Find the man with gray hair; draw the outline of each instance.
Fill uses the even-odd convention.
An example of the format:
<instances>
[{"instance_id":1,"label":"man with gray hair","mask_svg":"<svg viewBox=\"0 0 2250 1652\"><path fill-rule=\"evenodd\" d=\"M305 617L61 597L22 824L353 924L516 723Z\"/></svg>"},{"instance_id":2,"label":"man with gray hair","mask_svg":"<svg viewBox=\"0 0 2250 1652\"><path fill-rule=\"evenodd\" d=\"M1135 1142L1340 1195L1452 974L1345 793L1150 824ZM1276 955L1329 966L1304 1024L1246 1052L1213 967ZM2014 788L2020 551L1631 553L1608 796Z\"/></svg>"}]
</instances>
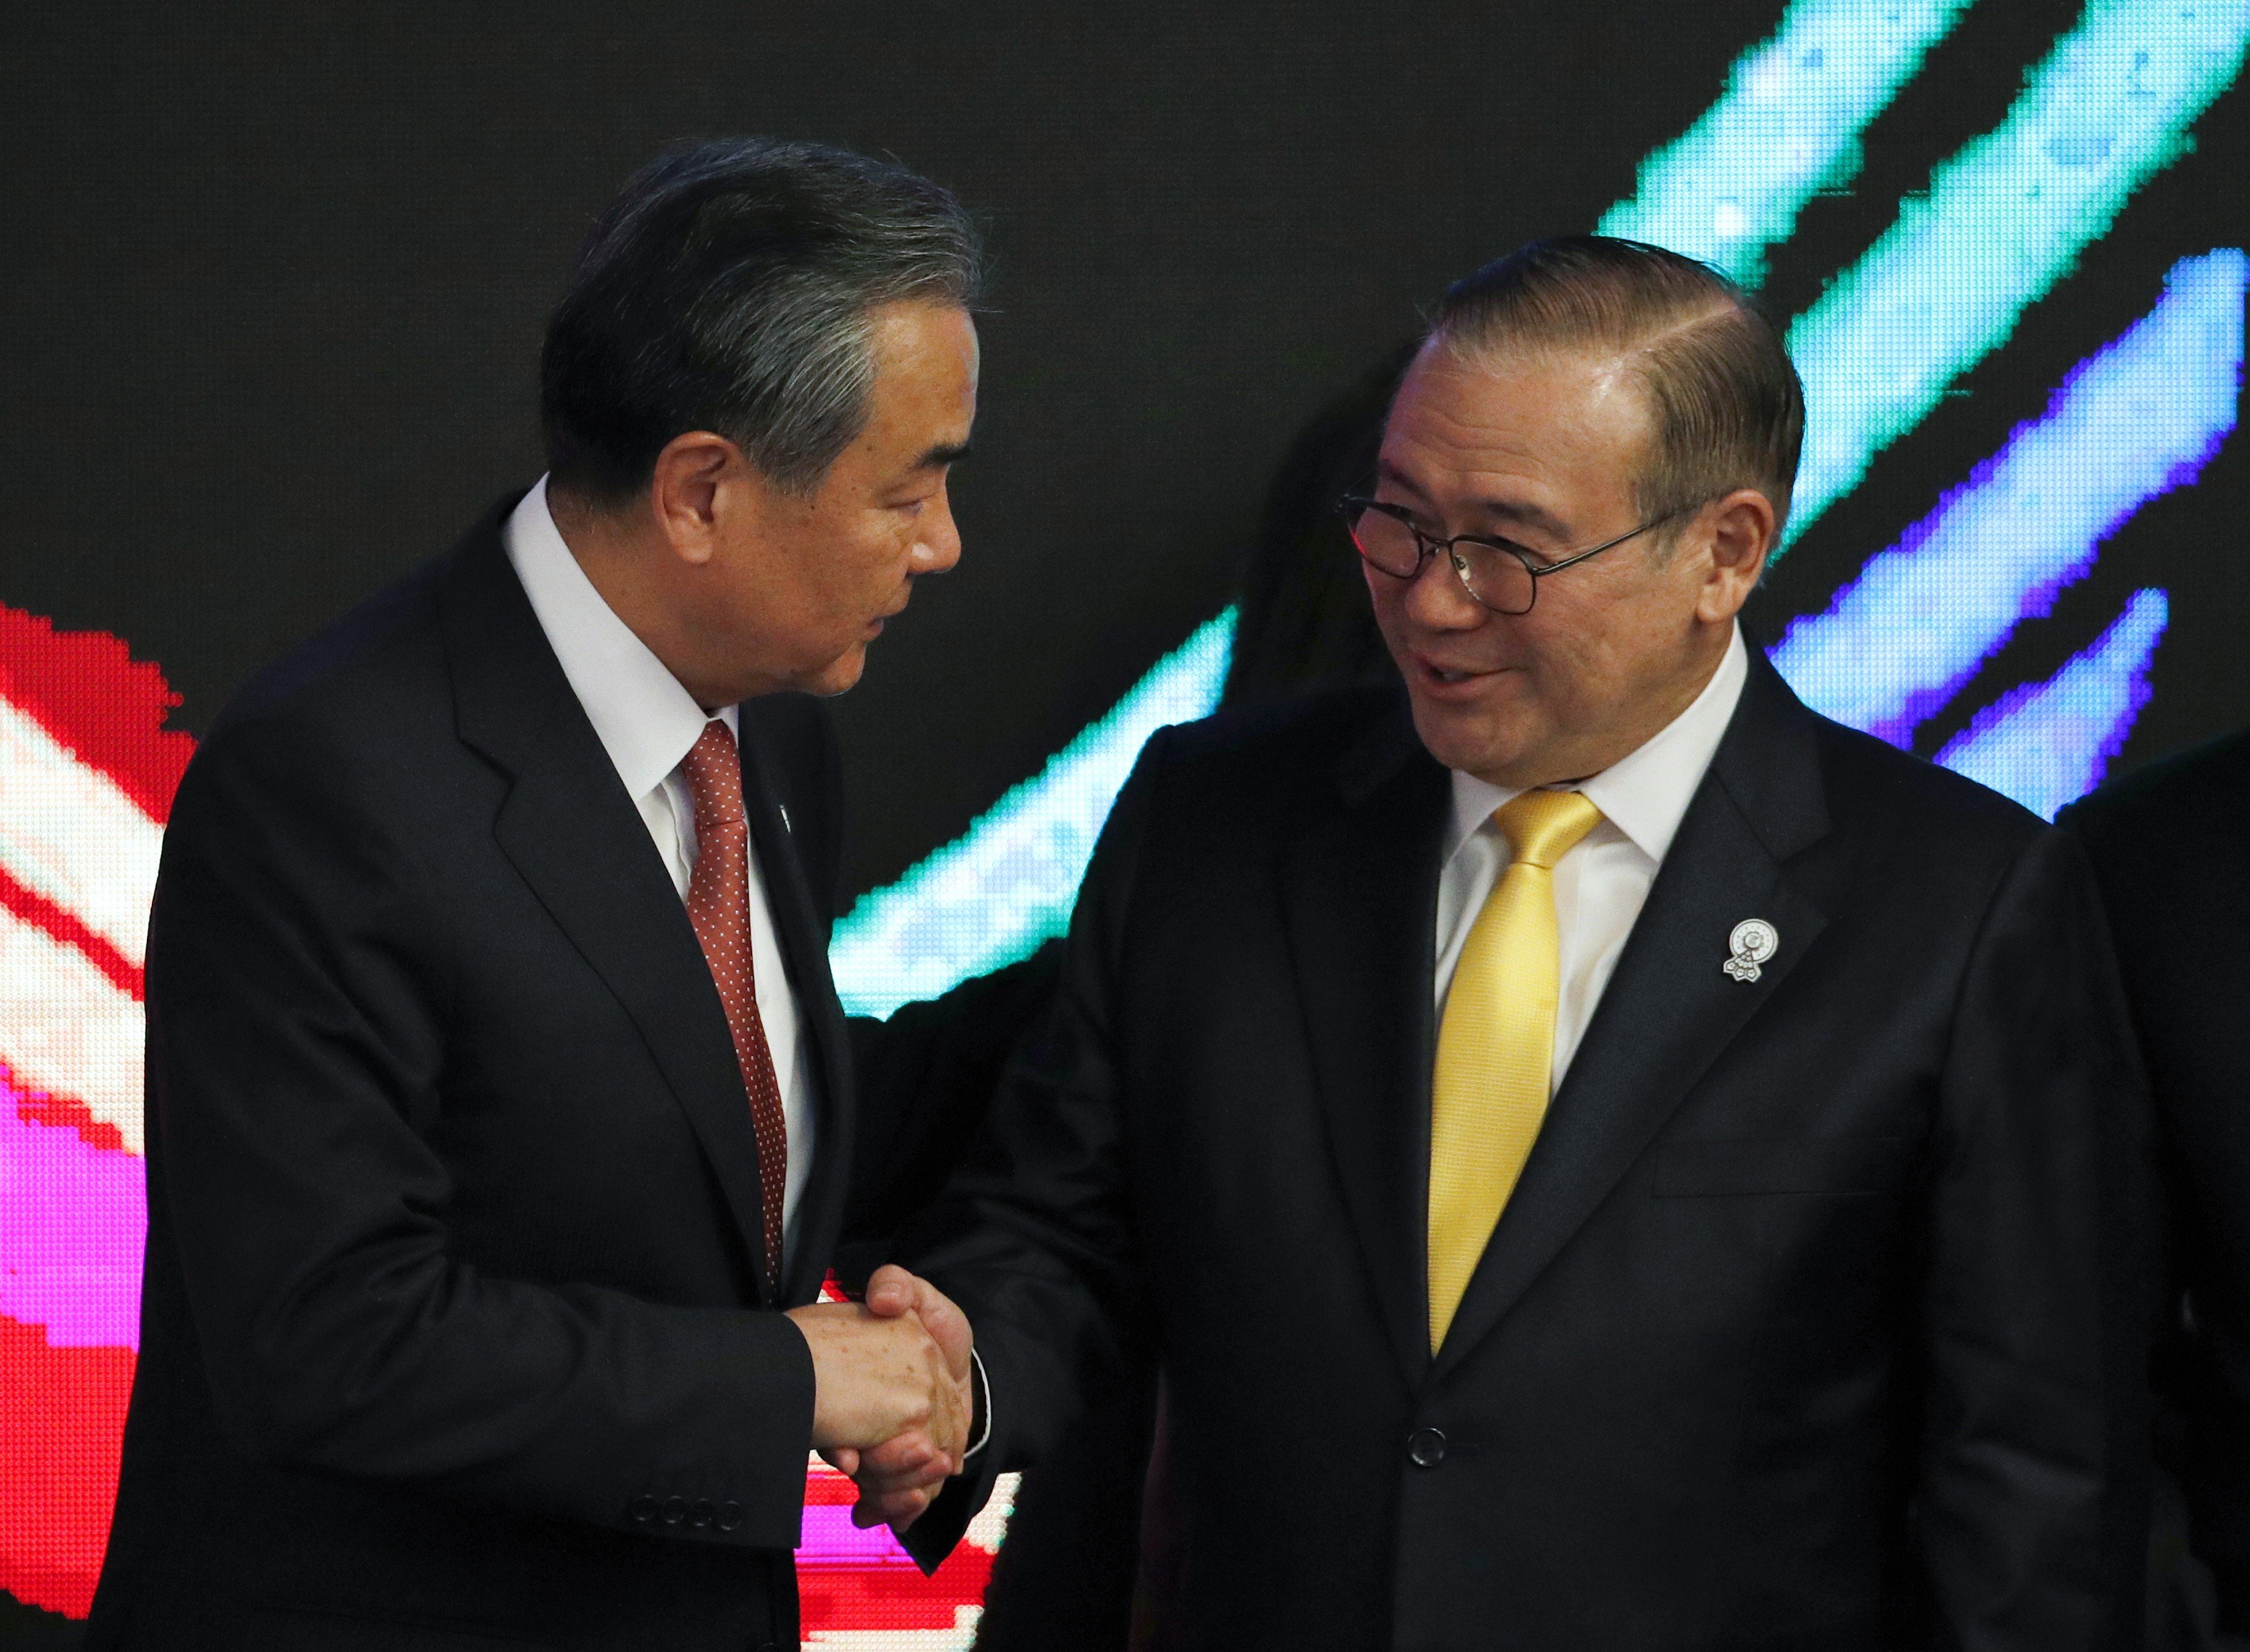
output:
<instances>
[{"instance_id":1,"label":"man with gray hair","mask_svg":"<svg viewBox=\"0 0 2250 1652\"><path fill-rule=\"evenodd\" d=\"M1810 713L1742 634L1736 616L1780 541L1805 409L1775 330L1713 271L1650 245L1582 237L1532 245L1454 286L1391 407L1371 494L1345 501L1376 617L1403 682L1163 731L1149 744L1108 826L1077 905L1056 1016L1000 1095L982 1146L902 1253L968 1310L990 1380L991 1448L907 1536L935 1559L999 1469L1032 1462L1066 1425L1084 1372L1140 1338L1161 1357L1167 1395L1152 1503L1184 1559L1149 1600L1149 1644L1219 1649L1677 1652L1715 1648L2055 1651L2132 1643L2145 1431L2142 1094L2090 882L2072 842L1999 796Z\"/></svg>"},{"instance_id":2,"label":"man with gray hair","mask_svg":"<svg viewBox=\"0 0 2250 1652\"><path fill-rule=\"evenodd\" d=\"M879 1445L893 1511L970 1457L976 1393L966 1324L942 1297L894 1268L872 1282L869 1303L816 1303L849 1198L856 1139L845 1021L824 960L839 862L836 756L818 698L852 686L870 641L960 550L946 487L976 411L975 237L949 195L905 170L818 146L739 140L682 148L643 170L596 225L547 339L542 384L549 474L489 512L456 549L307 643L234 698L195 757L170 818L148 949L149 1229L141 1344L114 1524L87 1643L95 1649L753 1648L797 1644L793 1564L809 1447L848 1467Z\"/></svg>"}]
</instances>

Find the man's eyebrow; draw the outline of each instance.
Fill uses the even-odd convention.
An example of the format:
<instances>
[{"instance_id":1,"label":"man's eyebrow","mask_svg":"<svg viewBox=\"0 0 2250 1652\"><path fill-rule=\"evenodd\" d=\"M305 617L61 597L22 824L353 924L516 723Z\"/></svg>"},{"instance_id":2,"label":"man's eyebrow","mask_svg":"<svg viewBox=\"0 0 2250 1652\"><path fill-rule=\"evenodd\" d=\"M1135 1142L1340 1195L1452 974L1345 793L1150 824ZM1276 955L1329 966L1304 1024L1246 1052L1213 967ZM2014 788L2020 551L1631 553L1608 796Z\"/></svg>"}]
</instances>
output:
<instances>
[{"instance_id":1,"label":"man's eyebrow","mask_svg":"<svg viewBox=\"0 0 2250 1652\"><path fill-rule=\"evenodd\" d=\"M917 471L947 467L966 457L971 449L966 442L958 444L943 444L932 447L923 453L912 468Z\"/></svg>"},{"instance_id":2,"label":"man's eyebrow","mask_svg":"<svg viewBox=\"0 0 2250 1652\"><path fill-rule=\"evenodd\" d=\"M1470 501L1471 509L1483 515L1535 528L1557 539L1568 538L1567 526L1541 507L1525 501L1480 499ZM1428 498L1418 485L1391 464L1378 460L1377 480L1387 481L1414 495L1416 499L1426 502Z\"/></svg>"},{"instance_id":3,"label":"man's eyebrow","mask_svg":"<svg viewBox=\"0 0 2250 1652\"><path fill-rule=\"evenodd\" d=\"M1378 459L1377 468L1377 480L1387 481L1420 498L1425 497L1418 485L1389 461Z\"/></svg>"},{"instance_id":4,"label":"man's eyebrow","mask_svg":"<svg viewBox=\"0 0 2250 1652\"><path fill-rule=\"evenodd\" d=\"M1566 524L1537 505L1520 501L1480 500L1473 501L1474 508L1483 514L1535 529L1557 540L1567 540L1570 536Z\"/></svg>"}]
</instances>

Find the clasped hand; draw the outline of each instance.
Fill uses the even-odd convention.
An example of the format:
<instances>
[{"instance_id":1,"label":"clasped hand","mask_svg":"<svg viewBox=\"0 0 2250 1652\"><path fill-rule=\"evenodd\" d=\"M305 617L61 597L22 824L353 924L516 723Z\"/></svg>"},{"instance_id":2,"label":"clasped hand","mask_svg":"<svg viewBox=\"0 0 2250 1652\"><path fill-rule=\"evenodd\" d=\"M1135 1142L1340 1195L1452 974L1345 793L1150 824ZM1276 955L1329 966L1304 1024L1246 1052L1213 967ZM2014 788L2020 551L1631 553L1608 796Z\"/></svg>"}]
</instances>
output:
<instances>
[{"instance_id":1,"label":"clasped hand","mask_svg":"<svg viewBox=\"0 0 2250 1652\"><path fill-rule=\"evenodd\" d=\"M789 1311L811 1351L816 1380L812 1445L831 1465L856 1482L860 1493L852 1520L862 1528L885 1522L901 1533L930 1505L949 1477L963 1470L970 1438L974 1407L970 1326L962 1311L934 1287L896 1265L877 1270L862 1302L814 1304Z\"/></svg>"}]
</instances>

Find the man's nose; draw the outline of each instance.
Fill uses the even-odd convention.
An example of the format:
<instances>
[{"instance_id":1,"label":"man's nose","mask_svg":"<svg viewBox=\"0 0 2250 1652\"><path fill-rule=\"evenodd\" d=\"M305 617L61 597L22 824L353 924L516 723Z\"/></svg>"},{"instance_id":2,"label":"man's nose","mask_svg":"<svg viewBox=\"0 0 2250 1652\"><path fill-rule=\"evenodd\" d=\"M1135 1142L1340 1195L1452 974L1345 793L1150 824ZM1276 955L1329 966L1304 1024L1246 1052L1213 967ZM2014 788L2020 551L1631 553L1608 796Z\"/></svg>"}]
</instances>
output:
<instances>
[{"instance_id":1,"label":"man's nose","mask_svg":"<svg viewBox=\"0 0 2250 1652\"><path fill-rule=\"evenodd\" d=\"M962 552L961 536L949 504L949 499L941 494L935 502L936 508L920 541L912 571L916 574L948 572L958 563Z\"/></svg>"},{"instance_id":2,"label":"man's nose","mask_svg":"<svg viewBox=\"0 0 2250 1652\"><path fill-rule=\"evenodd\" d=\"M1465 631L1482 624L1490 612L1472 597L1461 581L1448 551L1440 550L1427 556L1410 582L1403 603L1411 622L1434 630Z\"/></svg>"}]
</instances>

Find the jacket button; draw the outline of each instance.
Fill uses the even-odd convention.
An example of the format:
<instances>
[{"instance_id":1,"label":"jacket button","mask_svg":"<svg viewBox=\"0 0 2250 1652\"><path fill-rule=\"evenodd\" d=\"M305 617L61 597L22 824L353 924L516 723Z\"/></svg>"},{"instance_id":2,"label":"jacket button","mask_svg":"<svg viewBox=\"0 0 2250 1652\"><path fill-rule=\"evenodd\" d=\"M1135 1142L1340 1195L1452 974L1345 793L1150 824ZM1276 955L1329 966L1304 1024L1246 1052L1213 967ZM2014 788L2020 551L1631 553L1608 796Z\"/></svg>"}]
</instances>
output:
<instances>
[{"instance_id":1,"label":"jacket button","mask_svg":"<svg viewBox=\"0 0 2250 1652\"><path fill-rule=\"evenodd\" d=\"M652 1496L644 1495L633 1499L628 1508L628 1514L632 1520L640 1523L648 1523L656 1517L659 1509L658 1502Z\"/></svg>"},{"instance_id":2,"label":"jacket button","mask_svg":"<svg viewBox=\"0 0 2250 1652\"><path fill-rule=\"evenodd\" d=\"M742 1519L742 1512L739 1503L729 1499L720 1505L717 1511L716 1523L718 1529L722 1531L732 1531L741 1525Z\"/></svg>"},{"instance_id":3,"label":"jacket button","mask_svg":"<svg viewBox=\"0 0 2250 1652\"><path fill-rule=\"evenodd\" d=\"M690 1524L697 1527L707 1527L713 1524L715 1512L714 1506L708 1499L699 1499L693 1504L689 1512Z\"/></svg>"},{"instance_id":4,"label":"jacket button","mask_svg":"<svg viewBox=\"0 0 2250 1652\"><path fill-rule=\"evenodd\" d=\"M1441 1431L1434 1427L1425 1427L1416 1431L1410 1436L1407 1444L1407 1454L1411 1462L1417 1467L1426 1469L1436 1467L1443 1461L1446 1448L1446 1438Z\"/></svg>"},{"instance_id":5,"label":"jacket button","mask_svg":"<svg viewBox=\"0 0 2250 1652\"><path fill-rule=\"evenodd\" d=\"M675 1496L665 1500L661 1509L661 1517L663 1523L668 1525L679 1525L686 1517L687 1505L684 1498Z\"/></svg>"}]
</instances>

